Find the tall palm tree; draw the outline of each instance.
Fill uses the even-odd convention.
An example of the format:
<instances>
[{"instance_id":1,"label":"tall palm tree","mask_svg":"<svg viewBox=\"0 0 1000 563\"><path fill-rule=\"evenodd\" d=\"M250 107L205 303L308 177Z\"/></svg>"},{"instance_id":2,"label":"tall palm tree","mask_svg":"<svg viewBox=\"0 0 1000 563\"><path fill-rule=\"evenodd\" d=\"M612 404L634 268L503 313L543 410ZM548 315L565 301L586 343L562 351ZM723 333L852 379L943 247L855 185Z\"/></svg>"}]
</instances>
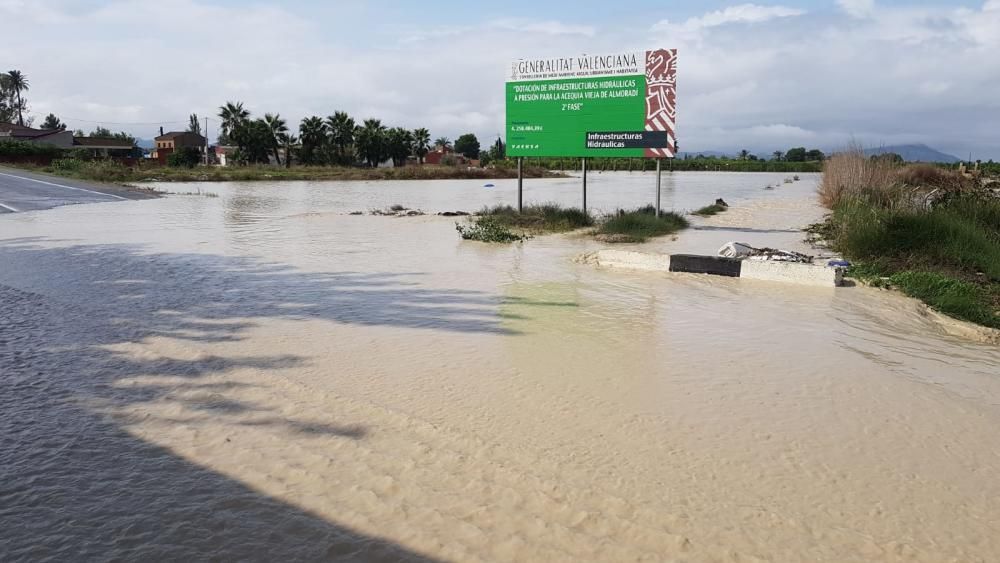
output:
<instances>
[{"instance_id":1,"label":"tall palm tree","mask_svg":"<svg viewBox=\"0 0 1000 563\"><path fill-rule=\"evenodd\" d=\"M772 159L776 161L781 161L783 155L782 151L774 151L772 154Z\"/></svg>"},{"instance_id":2,"label":"tall palm tree","mask_svg":"<svg viewBox=\"0 0 1000 563\"><path fill-rule=\"evenodd\" d=\"M284 150L285 158L285 167L290 169L291 161L292 149L298 142L298 138L286 132L280 134L279 140Z\"/></svg>"},{"instance_id":3,"label":"tall palm tree","mask_svg":"<svg viewBox=\"0 0 1000 563\"><path fill-rule=\"evenodd\" d=\"M386 131L386 127L382 125L381 121L376 119L366 119L362 126L357 129L355 134L356 146L359 156L373 168L377 167L387 156Z\"/></svg>"},{"instance_id":4,"label":"tall palm tree","mask_svg":"<svg viewBox=\"0 0 1000 563\"><path fill-rule=\"evenodd\" d=\"M425 128L419 128L413 131L414 141L414 151L419 160L420 164L424 164L424 156L429 152L430 142L430 136L429 131Z\"/></svg>"},{"instance_id":5,"label":"tall palm tree","mask_svg":"<svg viewBox=\"0 0 1000 563\"><path fill-rule=\"evenodd\" d=\"M748 159L749 154L749 150L744 149L740 151L739 155L739 159L744 161Z\"/></svg>"},{"instance_id":6,"label":"tall palm tree","mask_svg":"<svg viewBox=\"0 0 1000 563\"><path fill-rule=\"evenodd\" d=\"M280 118L280 114L275 114L265 113L264 120L271 132L273 139L273 151L276 161L279 166L281 165L281 161L278 149L281 137L289 131L285 121Z\"/></svg>"},{"instance_id":7,"label":"tall palm tree","mask_svg":"<svg viewBox=\"0 0 1000 563\"><path fill-rule=\"evenodd\" d=\"M302 147L300 153L300 161L304 164L318 164L321 154L321 150L327 139L327 126L323 119L317 116L311 116L302 120L300 124L299 130Z\"/></svg>"},{"instance_id":8,"label":"tall palm tree","mask_svg":"<svg viewBox=\"0 0 1000 563\"><path fill-rule=\"evenodd\" d=\"M446 137L440 137L434 141L434 146L443 150L450 149L452 146L450 139Z\"/></svg>"},{"instance_id":9,"label":"tall palm tree","mask_svg":"<svg viewBox=\"0 0 1000 563\"><path fill-rule=\"evenodd\" d=\"M244 108L242 102L231 102L227 101L225 105L220 107L219 116L222 122L221 127L222 131L220 137L227 142L219 144L228 144L230 141L230 137L234 131L247 121L251 113Z\"/></svg>"},{"instance_id":10,"label":"tall palm tree","mask_svg":"<svg viewBox=\"0 0 1000 563\"><path fill-rule=\"evenodd\" d=\"M29 90L29 83L25 75L20 70L10 70L7 74L9 87L14 90L17 98L18 125L24 126L23 112L24 106L21 92Z\"/></svg>"},{"instance_id":11,"label":"tall palm tree","mask_svg":"<svg viewBox=\"0 0 1000 563\"><path fill-rule=\"evenodd\" d=\"M328 117L326 122L330 132L331 141L337 150L339 160L341 164L348 164L348 154L347 150L354 142L354 134L356 127L355 121L346 112L336 111L334 114Z\"/></svg>"}]
</instances>

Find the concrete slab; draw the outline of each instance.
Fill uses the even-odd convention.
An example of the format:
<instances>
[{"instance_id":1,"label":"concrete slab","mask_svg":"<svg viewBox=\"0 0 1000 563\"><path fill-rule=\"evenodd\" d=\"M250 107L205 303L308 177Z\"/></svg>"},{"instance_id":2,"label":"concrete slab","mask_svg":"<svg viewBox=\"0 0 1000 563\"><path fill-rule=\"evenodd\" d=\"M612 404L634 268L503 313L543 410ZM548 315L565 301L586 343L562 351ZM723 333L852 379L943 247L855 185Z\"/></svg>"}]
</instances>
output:
<instances>
[{"instance_id":1,"label":"concrete slab","mask_svg":"<svg viewBox=\"0 0 1000 563\"><path fill-rule=\"evenodd\" d=\"M669 255L663 254L652 254L633 251L605 249L596 252L595 260L599 266L640 270L669 272L671 260Z\"/></svg>"},{"instance_id":2,"label":"concrete slab","mask_svg":"<svg viewBox=\"0 0 1000 563\"><path fill-rule=\"evenodd\" d=\"M818 265L776 261L744 260L741 266L741 278L816 286L833 287L843 285L843 268L837 268Z\"/></svg>"}]
</instances>

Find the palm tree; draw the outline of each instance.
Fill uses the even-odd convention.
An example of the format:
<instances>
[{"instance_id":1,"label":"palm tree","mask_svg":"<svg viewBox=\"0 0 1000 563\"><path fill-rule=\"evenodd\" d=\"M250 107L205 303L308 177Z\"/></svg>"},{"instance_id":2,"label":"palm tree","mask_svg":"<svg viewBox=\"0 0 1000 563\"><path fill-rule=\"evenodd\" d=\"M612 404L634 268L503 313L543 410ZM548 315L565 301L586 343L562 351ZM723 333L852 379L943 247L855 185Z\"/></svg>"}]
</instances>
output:
<instances>
[{"instance_id":1,"label":"palm tree","mask_svg":"<svg viewBox=\"0 0 1000 563\"><path fill-rule=\"evenodd\" d=\"M29 90L29 83L26 77L18 70L10 70L7 74L9 87L15 92L17 99L18 124L24 126L23 112L24 106L22 98L22 92Z\"/></svg>"},{"instance_id":2,"label":"palm tree","mask_svg":"<svg viewBox=\"0 0 1000 563\"><path fill-rule=\"evenodd\" d=\"M749 154L749 150L744 149L740 151L739 155L739 159L744 161L748 159Z\"/></svg>"},{"instance_id":3,"label":"palm tree","mask_svg":"<svg viewBox=\"0 0 1000 563\"><path fill-rule=\"evenodd\" d=\"M236 129L247 121L251 113L244 108L242 102L231 102L227 101L225 105L220 107L220 111L219 116L222 121L220 139L220 144L228 144L230 140L229 138Z\"/></svg>"},{"instance_id":4,"label":"palm tree","mask_svg":"<svg viewBox=\"0 0 1000 563\"><path fill-rule=\"evenodd\" d=\"M300 153L300 161L304 164L317 164L319 159L320 151L326 141L327 135L327 126L323 119L317 116L302 119L299 130L302 147Z\"/></svg>"},{"instance_id":5,"label":"palm tree","mask_svg":"<svg viewBox=\"0 0 1000 563\"><path fill-rule=\"evenodd\" d=\"M414 150L419 160L420 164L424 164L424 156L429 152L430 138L429 131L425 128L419 128L413 131L414 141Z\"/></svg>"},{"instance_id":6,"label":"palm tree","mask_svg":"<svg viewBox=\"0 0 1000 563\"><path fill-rule=\"evenodd\" d=\"M341 164L349 164L347 150L350 145L354 143L354 134L356 127L355 121L346 112L336 111L334 114L328 117L326 122L330 132L331 141L337 149L338 157Z\"/></svg>"},{"instance_id":7,"label":"palm tree","mask_svg":"<svg viewBox=\"0 0 1000 563\"><path fill-rule=\"evenodd\" d=\"M285 158L285 167L290 169L292 149L298 142L298 138L284 131L280 136L279 140L284 150Z\"/></svg>"},{"instance_id":8,"label":"palm tree","mask_svg":"<svg viewBox=\"0 0 1000 563\"><path fill-rule=\"evenodd\" d=\"M398 127L386 130L385 137L386 155L392 159L393 165L397 167L405 165L408 158L413 152L414 144L414 136L412 132L408 130Z\"/></svg>"},{"instance_id":9,"label":"palm tree","mask_svg":"<svg viewBox=\"0 0 1000 563\"><path fill-rule=\"evenodd\" d=\"M446 137L440 137L434 141L434 146L442 150L446 150L452 148L451 141Z\"/></svg>"},{"instance_id":10,"label":"palm tree","mask_svg":"<svg viewBox=\"0 0 1000 563\"><path fill-rule=\"evenodd\" d=\"M271 132L274 141L273 144L273 151L276 161L276 162L280 167L281 161L278 149L281 137L288 132L288 129L285 120L281 119L279 114L275 114L265 113L264 120Z\"/></svg>"},{"instance_id":11,"label":"palm tree","mask_svg":"<svg viewBox=\"0 0 1000 563\"><path fill-rule=\"evenodd\" d=\"M772 154L772 159L776 161L781 161L783 155L782 151L774 151Z\"/></svg>"},{"instance_id":12,"label":"palm tree","mask_svg":"<svg viewBox=\"0 0 1000 563\"><path fill-rule=\"evenodd\" d=\"M374 119L366 119L362 126L357 129L355 135L356 142L355 143L359 156L373 168L374 168L387 157L386 136L386 128L382 124L380 120Z\"/></svg>"}]
</instances>

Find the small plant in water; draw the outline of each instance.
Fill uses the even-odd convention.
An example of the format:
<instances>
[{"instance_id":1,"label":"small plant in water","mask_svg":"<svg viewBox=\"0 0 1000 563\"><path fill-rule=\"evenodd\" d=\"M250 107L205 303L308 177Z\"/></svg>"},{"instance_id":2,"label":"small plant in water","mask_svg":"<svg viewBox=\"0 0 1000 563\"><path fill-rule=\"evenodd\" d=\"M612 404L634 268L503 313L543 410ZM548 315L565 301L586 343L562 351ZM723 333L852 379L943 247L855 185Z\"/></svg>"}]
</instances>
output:
<instances>
[{"instance_id":1,"label":"small plant in water","mask_svg":"<svg viewBox=\"0 0 1000 563\"><path fill-rule=\"evenodd\" d=\"M483 216L466 225L456 223L456 230L464 240L474 240L483 242L500 243L507 243L523 241L531 237L527 235L521 234L514 232L491 216Z\"/></svg>"}]
</instances>

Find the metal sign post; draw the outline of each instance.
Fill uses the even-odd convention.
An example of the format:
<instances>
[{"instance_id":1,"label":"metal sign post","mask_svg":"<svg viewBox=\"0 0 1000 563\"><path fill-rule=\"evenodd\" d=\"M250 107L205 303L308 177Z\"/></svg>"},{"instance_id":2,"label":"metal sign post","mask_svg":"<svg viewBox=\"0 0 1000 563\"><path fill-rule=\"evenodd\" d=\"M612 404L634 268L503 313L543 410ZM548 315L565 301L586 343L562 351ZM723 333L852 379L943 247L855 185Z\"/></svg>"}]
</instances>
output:
<instances>
[{"instance_id":1,"label":"metal sign post","mask_svg":"<svg viewBox=\"0 0 1000 563\"><path fill-rule=\"evenodd\" d=\"M587 210L587 161L586 157L581 159L582 177L582 209L585 214Z\"/></svg>"},{"instance_id":2,"label":"metal sign post","mask_svg":"<svg viewBox=\"0 0 1000 563\"><path fill-rule=\"evenodd\" d=\"M656 187L655 210L655 215L658 219L660 217L661 197L661 159L657 158L656 161Z\"/></svg>"},{"instance_id":3,"label":"metal sign post","mask_svg":"<svg viewBox=\"0 0 1000 563\"><path fill-rule=\"evenodd\" d=\"M519 157L517 160L517 171L518 175L517 186L517 209L518 213L522 213L523 203L522 195L523 191L523 158Z\"/></svg>"}]
</instances>

